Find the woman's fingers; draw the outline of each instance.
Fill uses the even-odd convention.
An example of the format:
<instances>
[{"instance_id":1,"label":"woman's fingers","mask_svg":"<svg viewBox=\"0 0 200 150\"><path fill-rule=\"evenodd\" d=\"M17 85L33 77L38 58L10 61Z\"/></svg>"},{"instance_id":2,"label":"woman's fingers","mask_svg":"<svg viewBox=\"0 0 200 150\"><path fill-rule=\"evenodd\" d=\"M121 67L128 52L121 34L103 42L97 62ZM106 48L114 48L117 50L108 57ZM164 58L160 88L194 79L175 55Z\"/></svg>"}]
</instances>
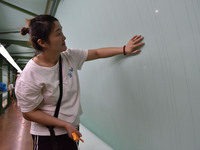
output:
<instances>
[{"instance_id":1,"label":"woman's fingers","mask_svg":"<svg viewBox=\"0 0 200 150\"><path fill-rule=\"evenodd\" d=\"M136 35L130 40L134 40L138 35Z\"/></svg>"},{"instance_id":2,"label":"woman's fingers","mask_svg":"<svg viewBox=\"0 0 200 150\"><path fill-rule=\"evenodd\" d=\"M78 136L81 137L82 137L82 134L77 130L75 131Z\"/></svg>"},{"instance_id":3,"label":"woman's fingers","mask_svg":"<svg viewBox=\"0 0 200 150\"><path fill-rule=\"evenodd\" d=\"M133 41L134 45L135 44L143 40L144 36L143 38L140 34L140 36L137 36Z\"/></svg>"},{"instance_id":4,"label":"woman's fingers","mask_svg":"<svg viewBox=\"0 0 200 150\"><path fill-rule=\"evenodd\" d=\"M133 50L132 54L136 54L141 52L141 50L139 49L134 51Z\"/></svg>"},{"instance_id":5,"label":"woman's fingers","mask_svg":"<svg viewBox=\"0 0 200 150\"><path fill-rule=\"evenodd\" d=\"M145 44L143 43L145 42L140 42L142 43L138 43L134 45L135 48L139 47Z\"/></svg>"}]
</instances>

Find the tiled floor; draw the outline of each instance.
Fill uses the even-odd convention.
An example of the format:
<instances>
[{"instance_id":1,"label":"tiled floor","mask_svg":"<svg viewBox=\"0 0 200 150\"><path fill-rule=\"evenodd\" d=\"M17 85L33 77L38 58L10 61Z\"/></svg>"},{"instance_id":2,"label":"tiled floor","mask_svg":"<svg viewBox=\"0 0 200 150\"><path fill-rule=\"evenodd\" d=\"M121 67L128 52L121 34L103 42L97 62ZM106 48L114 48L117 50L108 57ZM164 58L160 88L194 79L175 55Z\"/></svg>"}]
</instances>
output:
<instances>
[{"instance_id":1,"label":"tiled floor","mask_svg":"<svg viewBox=\"0 0 200 150\"><path fill-rule=\"evenodd\" d=\"M0 150L32 150L32 140L29 131L30 122L29 122L24 119L23 118L21 113L19 109L16 104L12 104L6 111L5 114L1 115L0 118Z\"/></svg>"},{"instance_id":2,"label":"tiled floor","mask_svg":"<svg viewBox=\"0 0 200 150\"><path fill-rule=\"evenodd\" d=\"M32 139L30 134L29 131L30 122L29 122L23 118L19 108L15 103L10 106L3 115L0 116L0 150L32 150ZM82 143L80 141L80 150L113 150L111 147L106 144L82 125L80 125L80 131L83 135L82 139L86 142Z\"/></svg>"}]
</instances>

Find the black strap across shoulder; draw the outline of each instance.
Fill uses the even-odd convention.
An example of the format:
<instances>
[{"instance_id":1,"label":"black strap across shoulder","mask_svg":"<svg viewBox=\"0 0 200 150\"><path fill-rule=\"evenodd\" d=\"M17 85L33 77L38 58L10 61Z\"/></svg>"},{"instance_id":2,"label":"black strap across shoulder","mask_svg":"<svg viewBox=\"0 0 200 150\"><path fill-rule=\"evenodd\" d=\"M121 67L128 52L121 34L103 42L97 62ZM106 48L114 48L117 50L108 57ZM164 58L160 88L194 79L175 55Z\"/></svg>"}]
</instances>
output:
<instances>
[{"instance_id":1,"label":"black strap across shoulder","mask_svg":"<svg viewBox=\"0 0 200 150\"><path fill-rule=\"evenodd\" d=\"M63 91L63 85L62 70L62 59L60 54L59 63L59 80L60 94L56 107L54 114L54 118L55 116L57 119L59 112L62 99ZM57 142L55 137L54 126L47 126L49 129L51 137L52 147L53 145L53 150L57 150L58 149L57 146Z\"/></svg>"},{"instance_id":2,"label":"black strap across shoulder","mask_svg":"<svg viewBox=\"0 0 200 150\"><path fill-rule=\"evenodd\" d=\"M54 115L54 117L58 117L59 112L62 99L63 91L63 85L62 70L62 59L60 54L59 63L59 80L60 94L57 104L56 109Z\"/></svg>"}]
</instances>

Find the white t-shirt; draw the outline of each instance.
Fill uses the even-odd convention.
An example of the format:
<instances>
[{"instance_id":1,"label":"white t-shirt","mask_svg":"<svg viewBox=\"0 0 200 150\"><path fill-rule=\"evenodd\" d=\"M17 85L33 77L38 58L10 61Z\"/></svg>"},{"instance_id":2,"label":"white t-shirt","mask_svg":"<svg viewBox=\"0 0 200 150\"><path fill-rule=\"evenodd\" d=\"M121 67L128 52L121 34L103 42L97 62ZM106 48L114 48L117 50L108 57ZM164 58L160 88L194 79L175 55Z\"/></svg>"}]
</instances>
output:
<instances>
[{"instance_id":1,"label":"white t-shirt","mask_svg":"<svg viewBox=\"0 0 200 150\"><path fill-rule=\"evenodd\" d=\"M22 112L30 112L36 108L48 114L53 116L55 111L56 105L60 94L59 83L59 60L56 65L52 67L43 67L38 65L31 59L27 64L23 71L18 78L16 84L15 90L17 99L19 102L20 108ZM66 121L71 123L76 126L80 123L79 115L80 117L82 110L80 104L80 89L78 75L77 70L80 70L88 55L88 50L69 49L61 53L62 59L63 86L63 92L62 101L60 109L58 118ZM31 128L30 133L36 135L43 135L45 136L50 135L49 131L47 127L37 123L31 121ZM56 135L59 135L67 133L65 129L60 127L55 127L54 130Z\"/></svg>"}]
</instances>

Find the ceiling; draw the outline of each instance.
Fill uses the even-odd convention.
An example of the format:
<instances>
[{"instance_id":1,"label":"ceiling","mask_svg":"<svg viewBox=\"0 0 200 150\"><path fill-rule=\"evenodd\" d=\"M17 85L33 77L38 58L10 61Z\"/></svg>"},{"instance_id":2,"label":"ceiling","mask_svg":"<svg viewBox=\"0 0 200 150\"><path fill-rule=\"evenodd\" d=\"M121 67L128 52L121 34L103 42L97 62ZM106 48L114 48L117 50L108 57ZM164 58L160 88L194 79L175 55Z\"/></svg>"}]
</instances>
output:
<instances>
[{"instance_id":1,"label":"ceiling","mask_svg":"<svg viewBox=\"0 0 200 150\"><path fill-rule=\"evenodd\" d=\"M20 33L21 28L26 25L26 19L29 19L34 17L40 14L49 14L55 16L56 11L59 4L60 0L0 0L0 43L6 48L9 53L19 66L22 70L23 69L27 62L33 57L34 57L35 53L34 49L30 46L29 37L29 35L23 36Z\"/></svg>"}]
</instances>

